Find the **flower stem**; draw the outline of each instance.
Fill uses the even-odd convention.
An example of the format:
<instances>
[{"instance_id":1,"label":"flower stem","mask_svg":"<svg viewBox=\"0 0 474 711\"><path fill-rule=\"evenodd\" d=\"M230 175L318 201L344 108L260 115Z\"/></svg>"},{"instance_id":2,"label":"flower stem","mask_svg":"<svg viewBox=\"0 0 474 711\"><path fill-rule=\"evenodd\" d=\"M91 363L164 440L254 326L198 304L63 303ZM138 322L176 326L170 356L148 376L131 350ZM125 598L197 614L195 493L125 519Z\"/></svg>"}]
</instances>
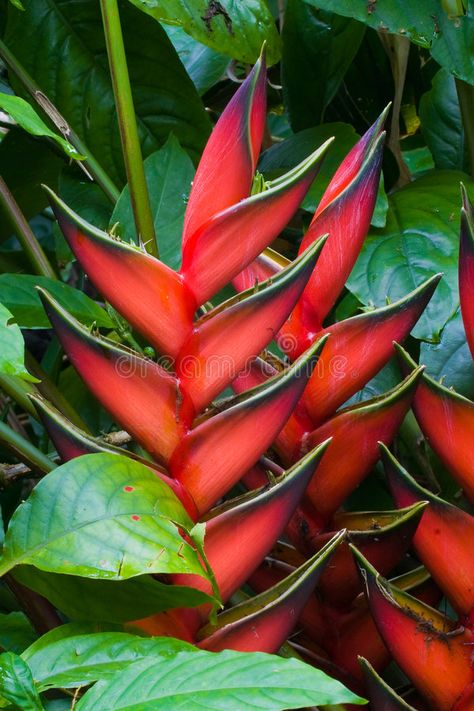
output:
<instances>
[{"instance_id":1,"label":"flower stem","mask_svg":"<svg viewBox=\"0 0 474 711\"><path fill-rule=\"evenodd\" d=\"M86 156L86 160L77 163L80 168L84 170L89 178L93 178L113 204L117 203L120 191L94 157L88 148L72 129L66 120L55 107L29 74L2 40L0 40L0 56L8 67L21 83L33 99L61 133L75 148L80 154Z\"/></svg>"},{"instance_id":2,"label":"flower stem","mask_svg":"<svg viewBox=\"0 0 474 711\"><path fill-rule=\"evenodd\" d=\"M139 240L143 242L149 253L158 256L158 250L144 169L131 88L126 59L117 0L100 0L105 37L121 137L123 154L137 233Z\"/></svg>"},{"instance_id":3,"label":"flower stem","mask_svg":"<svg viewBox=\"0 0 474 711\"><path fill-rule=\"evenodd\" d=\"M0 175L0 208L9 222L29 259L34 271L36 274L56 279L56 274L46 255L2 177Z\"/></svg>"}]
</instances>

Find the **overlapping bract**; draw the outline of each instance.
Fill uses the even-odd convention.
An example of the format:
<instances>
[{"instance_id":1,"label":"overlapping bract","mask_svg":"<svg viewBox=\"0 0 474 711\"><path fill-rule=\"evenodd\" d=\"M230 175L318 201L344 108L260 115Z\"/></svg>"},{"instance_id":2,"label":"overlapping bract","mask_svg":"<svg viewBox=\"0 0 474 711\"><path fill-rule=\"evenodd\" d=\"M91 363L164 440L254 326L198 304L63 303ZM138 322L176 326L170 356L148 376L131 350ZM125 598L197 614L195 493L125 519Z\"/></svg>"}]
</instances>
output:
<instances>
[{"instance_id":1,"label":"overlapping bract","mask_svg":"<svg viewBox=\"0 0 474 711\"><path fill-rule=\"evenodd\" d=\"M361 652L378 672L391 660L388 648L422 693L443 709L470 684L464 647L469 632L452 633L454 655L461 654L459 667L448 692L429 691L429 686L449 664L441 646L440 617L429 617L425 604L436 604L441 594L424 569L398 578L395 587L380 581L374 565L386 575L404 558L412 540L420 557L466 621L472 610L466 575L453 590L439 553L433 553L432 530L454 523L449 532L450 551L459 546L459 560L468 559L461 532L471 530L470 518L417 487L383 451L398 511L345 514L339 508L380 458L379 442L389 447L413 401L417 415L426 409L418 404L432 384L415 363L405 363L405 377L392 391L349 408L342 406L394 356L394 341L403 342L424 310L441 277L437 274L397 302L323 328L357 257L370 224L380 178L385 111L347 155L326 190L293 263L269 249L271 244L294 214L316 175L330 141L285 175L266 184L262 192L250 194L265 124L265 66L261 58L219 119L201 159L187 205L182 242L182 269L177 273L140 248L90 226L50 191L51 204L69 245L96 289L130 324L138 336L158 350L156 361L81 326L45 291L40 296L66 354L92 392L153 459L148 465L171 487L193 518L205 526L204 549L224 603L247 581L257 594L209 620L209 607L170 611L133 623L149 633L178 635L208 650L232 649L276 652L297 623L296 650L360 692L365 675L356 658ZM60 456L65 460L90 451L116 451L101 440L80 431L44 401L34 400ZM413 651L398 632L392 640L391 619L403 620L403 606L412 605L412 615L428 615L436 640L429 657L434 670L428 674L413 672ZM461 471L459 483L469 492L469 463L439 444L434 403L428 416L434 431L428 435L449 467ZM472 210L465 199L463 218L464 252L472 251ZM214 308L205 303L232 280L239 294ZM469 320L471 277L467 267L460 273L463 310ZM347 542L356 545L368 592L368 605ZM253 492L219 504L240 480ZM173 582L204 587L205 581L176 575ZM264 350L273 340L280 346L284 359ZM424 602L407 603L407 593L408 589ZM417 635L417 654L424 651L423 635ZM219 400L230 384L236 395ZM293 545L276 543L283 534ZM460 442L468 436L454 427Z\"/></svg>"}]
</instances>

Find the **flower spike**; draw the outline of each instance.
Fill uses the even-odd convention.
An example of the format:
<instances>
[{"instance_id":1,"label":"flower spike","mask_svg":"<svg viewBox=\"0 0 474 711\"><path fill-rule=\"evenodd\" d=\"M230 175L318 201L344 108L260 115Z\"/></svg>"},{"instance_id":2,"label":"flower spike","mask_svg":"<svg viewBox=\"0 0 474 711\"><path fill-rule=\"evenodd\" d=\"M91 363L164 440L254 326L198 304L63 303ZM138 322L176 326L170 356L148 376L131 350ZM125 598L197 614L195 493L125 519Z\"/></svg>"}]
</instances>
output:
<instances>
[{"instance_id":1,"label":"flower spike","mask_svg":"<svg viewBox=\"0 0 474 711\"><path fill-rule=\"evenodd\" d=\"M459 266L459 287L461 311L466 334L466 338L472 355L474 359L474 207L468 197L465 187L461 183L462 199L460 241Z\"/></svg>"}]
</instances>

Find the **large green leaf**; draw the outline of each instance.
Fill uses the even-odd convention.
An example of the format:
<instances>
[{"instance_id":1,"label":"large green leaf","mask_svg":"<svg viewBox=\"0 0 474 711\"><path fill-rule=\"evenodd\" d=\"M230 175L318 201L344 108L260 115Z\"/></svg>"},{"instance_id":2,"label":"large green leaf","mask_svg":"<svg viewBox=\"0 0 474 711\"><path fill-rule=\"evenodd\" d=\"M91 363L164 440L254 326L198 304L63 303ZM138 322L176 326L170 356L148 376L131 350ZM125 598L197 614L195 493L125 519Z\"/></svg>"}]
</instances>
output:
<instances>
[{"instance_id":1,"label":"large green leaf","mask_svg":"<svg viewBox=\"0 0 474 711\"><path fill-rule=\"evenodd\" d=\"M365 27L362 23L331 13L319 10L300 0L289 0L286 11L283 31L282 66L282 76L284 96L293 129L297 131L317 125L323 120L324 111L334 96L350 64L357 52L364 35Z\"/></svg>"},{"instance_id":2,"label":"large green leaf","mask_svg":"<svg viewBox=\"0 0 474 711\"><path fill-rule=\"evenodd\" d=\"M0 92L0 109L8 113L15 121L20 126L30 134L39 137L45 137L55 141L64 151L69 158L81 159L81 156L73 146L61 136L50 129L43 121L29 103L20 97Z\"/></svg>"},{"instance_id":3,"label":"large green leaf","mask_svg":"<svg viewBox=\"0 0 474 711\"><path fill-rule=\"evenodd\" d=\"M120 623L143 618L168 609L179 607L193 607L212 600L208 596L196 589L184 586L168 585L155 580L149 576L142 576L123 581L93 580L76 576L45 572L29 566L19 566L14 573L15 578L23 584L44 596L56 607L74 620Z\"/></svg>"},{"instance_id":4,"label":"large green leaf","mask_svg":"<svg viewBox=\"0 0 474 711\"><path fill-rule=\"evenodd\" d=\"M3 554L0 560L0 574L4 574L16 565L29 564L45 571L105 579L121 580L145 574L160 573L191 573L205 576L197 552L180 534L180 528L191 534L192 521L172 491L149 468L126 457L104 453L87 455L72 460L57 468L39 482L27 500L18 507L11 519L5 538Z\"/></svg>"},{"instance_id":5,"label":"large green leaf","mask_svg":"<svg viewBox=\"0 0 474 711\"><path fill-rule=\"evenodd\" d=\"M80 136L114 181L123 186L125 180L117 118L107 59L99 2L92 0L73 2L66 0L27 0L24 13L10 7L4 42L14 49L16 56ZM120 5L122 23L130 76L142 147L145 157L156 150L165 142L170 131L174 132L186 150L196 159L200 153L210 131L210 122L193 84L162 27L124 0ZM21 90L15 81L15 88Z\"/></svg>"},{"instance_id":6,"label":"large green leaf","mask_svg":"<svg viewBox=\"0 0 474 711\"><path fill-rule=\"evenodd\" d=\"M459 303L457 278L459 242L459 217L461 204L459 186L461 180L465 183L469 191L474 192L474 183L466 174L454 171L434 171L390 195L386 228L373 230L367 238L359 258L349 278L347 286L363 303L378 306L384 305L388 297L392 302L399 299L435 273L442 271L444 276L429 304L412 332L418 338L436 341L442 328L455 311Z\"/></svg>"},{"instance_id":7,"label":"large green leaf","mask_svg":"<svg viewBox=\"0 0 474 711\"><path fill-rule=\"evenodd\" d=\"M274 21L265 0L247 0L243 2L232 0L221 0L217 2L206 0L194 0L190 2L183 0L131 0L133 4L152 16L157 20L180 26L193 37L206 45L235 59L248 63L254 63L258 57L263 43L267 42L267 53L269 65L275 63L280 57L279 38Z\"/></svg>"},{"instance_id":8,"label":"large green leaf","mask_svg":"<svg viewBox=\"0 0 474 711\"><path fill-rule=\"evenodd\" d=\"M151 199L155 230L158 242L161 260L174 269L181 267L181 241L185 209L194 174L194 167L189 157L172 134L163 148L148 157L144 163L146 177ZM110 221L111 226L118 222L117 232L123 240L136 243L136 232L129 190L127 185L123 191L112 214Z\"/></svg>"},{"instance_id":9,"label":"large green leaf","mask_svg":"<svg viewBox=\"0 0 474 711\"><path fill-rule=\"evenodd\" d=\"M361 699L319 670L294 659L286 659L266 654L224 651L217 654L203 651L182 652L157 664L155 660L149 659L134 663L108 681L100 681L80 700L76 707L77 711L95 711L100 708L112 708L116 711L134 710L141 711L158 709L162 711L176 711L179 707L191 711L200 711L204 708L231 711L250 711L268 709L274 711L335 703L364 703Z\"/></svg>"},{"instance_id":10,"label":"large green leaf","mask_svg":"<svg viewBox=\"0 0 474 711\"><path fill-rule=\"evenodd\" d=\"M474 363L466 339L464 328L459 308L452 318L448 321L441 334L440 341L436 344L422 343L420 351L420 363L426 365L427 373L436 380L441 380L445 386L452 387L457 391L469 398L474 399Z\"/></svg>"},{"instance_id":11,"label":"large green leaf","mask_svg":"<svg viewBox=\"0 0 474 711\"><path fill-rule=\"evenodd\" d=\"M26 663L17 655L11 652L8 652L0 655L0 689L1 695L0 702L5 700L11 703L14 708L22 709L25 711L43 711L43 706L34 684L30 669Z\"/></svg>"},{"instance_id":12,"label":"large green leaf","mask_svg":"<svg viewBox=\"0 0 474 711\"><path fill-rule=\"evenodd\" d=\"M37 634L25 614L21 612L11 612L7 614L0 613L0 648L6 651L11 651L17 653L21 652L36 640Z\"/></svg>"},{"instance_id":13,"label":"large green leaf","mask_svg":"<svg viewBox=\"0 0 474 711\"><path fill-rule=\"evenodd\" d=\"M100 679L108 679L125 668L130 664L146 658L153 658L157 665L161 663L161 659L172 656L181 651L193 652L194 648L190 644L171 638L146 638L122 632L100 632L87 634L75 634L59 639L55 638L49 639L48 633L22 654L22 658L28 665L38 689L41 692L53 687L70 688L88 685Z\"/></svg>"},{"instance_id":14,"label":"large green leaf","mask_svg":"<svg viewBox=\"0 0 474 711\"><path fill-rule=\"evenodd\" d=\"M421 98L419 112L423 136L433 156L436 167L442 169L464 169L464 134L454 77L445 69L440 69L433 78L431 90L425 93Z\"/></svg>"},{"instance_id":15,"label":"large green leaf","mask_svg":"<svg viewBox=\"0 0 474 711\"><path fill-rule=\"evenodd\" d=\"M209 89L216 84L223 75L230 61L228 57L216 51L196 40L184 31L181 27L174 25L164 25L165 30L195 86L199 94L202 95Z\"/></svg>"},{"instance_id":16,"label":"large green leaf","mask_svg":"<svg viewBox=\"0 0 474 711\"><path fill-rule=\"evenodd\" d=\"M20 328L16 323L12 323L14 315L0 302L0 341L2 345L0 352L0 373L2 374L19 376L23 379L35 382L36 380L26 369L24 365L24 343L22 334Z\"/></svg>"},{"instance_id":17,"label":"large green leaf","mask_svg":"<svg viewBox=\"0 0 474 711\"><path fill-rule=\"evenodd\" d=\"M336 139L327 153L317 176L310 188L302 204L303 209L314 213L325 190L344 157L357 142L359 136L351 125L338 122L325 124L315 127L302 130L268 149L262 154L258 166L259 171L267 177L274 177L294 167L319 146L332 136ZM372 223L376 227L385 226L385 215L388 205L382 181L381 181Z\"/></svg>"},{"instance_id":18,"label":"large green leaf","mask_svg":"<svg viewBox=\"0 0 474 711\"><path fill-rule=\"evenodd\" d=\"M97 326L111 328L113 325L107 312L82 292L59 281L45 277L22 274L1 274L0 279L0 300L12 313L18 325L22 328L50 328L50 324L42 306L35 287L40 286L45 288L71 313L77 318L88 325L95 322Z\"/></svg>"},{"instance_id":19,"label":"large green leaf","mask_svg":"<svg viewBox=\"0 0 474 711\"><path fill-rule=\"evenodd\" d=\"M409 3L398 0L387 0L372 2L368 5L367 0L304 0L316 7L335 12L363 22L376 30L382 30L409 37L414 43L430 48L431 54L438 63L452 73L470 83L474 83L474 64L472 60L474 49L474 6L472 2L466 3L466 14L451 14L443 0L418 0Z\"/></svg>"}]
</instances>

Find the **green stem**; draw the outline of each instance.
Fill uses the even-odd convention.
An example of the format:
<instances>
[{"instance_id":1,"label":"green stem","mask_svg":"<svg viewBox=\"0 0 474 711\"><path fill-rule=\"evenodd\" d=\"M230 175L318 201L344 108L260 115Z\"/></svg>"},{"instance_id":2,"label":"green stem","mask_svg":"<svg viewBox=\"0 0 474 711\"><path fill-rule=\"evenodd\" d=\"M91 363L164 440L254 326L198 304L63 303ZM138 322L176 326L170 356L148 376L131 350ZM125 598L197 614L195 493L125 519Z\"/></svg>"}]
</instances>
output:
<instances>
[{"instance_id":1,"label":"green stem","mask_svg":"<svg viewBox=\"0 0 474 711\"><path fill-rule=\"evenodd\" d=\"M0 420L0 441L24 463L32 469L43 473L47 473L56 467L54 462L24 437L16 432Z\"/></svg>"},{"instance_id":2,"label":"green stem","mask_svg":"<svg viewBox=\"0 0 474 711\"><path fill-rule=\"evenodd\" d=\"M91 153L89 149L72 129L66 120L59 112L2 40L0 40L0 56L42 110L65 137L76 149L80 154L86 156L86 161L78 161L78 165L85 171L89 178L92 177L114 205L118 201L120 191Z\"/></svg>"},{"instance_id":3,"label":"green stem","mask_svg":"<svg viewBox=\"0 0 474 711\"><path fill-rule=\"evenodd\" d=\"M16 376L11 376L0 374L0 389L19 405L23 410L32 416L37 419L37 413L32 402L28 396L28 393L33 393L37 391L32 384L25 381Z\"/></svg>"},{"instance_id":4,"label":"green stem","mask_svg":"<svg viewBox=\"0 0 474 711\"><path fill-rule=\"evenodd\" d=\"M36 274L52 278L57 278L55 272L46 255L2 177L0 175L0 209L5 215L28 257L33 269Z\"/></svg>"},{"instance_id":5,"label":"green stem","mask_svg":"<svg viewBox=\"0 0 474 711\"><path fill-rule=\"evenodd\" d=\"M158 250L144 169L131 88L126 59L117 0L100 0L105 37L121 137L122 149L126 170L138 239L145 244L148 253L158 257Z\"/></svg>"},{"instance_id":6,"label":"green stem","mask_svg":"<svg viewBox=\"0 0 474 711\"><path fill-rule=\"evenodd\" d=\"M466 145L468 154L470 174L474 178L474 90L474 86L460 79L456 79L456 86L460 107Z\"/></svg>"}]
</instances>

